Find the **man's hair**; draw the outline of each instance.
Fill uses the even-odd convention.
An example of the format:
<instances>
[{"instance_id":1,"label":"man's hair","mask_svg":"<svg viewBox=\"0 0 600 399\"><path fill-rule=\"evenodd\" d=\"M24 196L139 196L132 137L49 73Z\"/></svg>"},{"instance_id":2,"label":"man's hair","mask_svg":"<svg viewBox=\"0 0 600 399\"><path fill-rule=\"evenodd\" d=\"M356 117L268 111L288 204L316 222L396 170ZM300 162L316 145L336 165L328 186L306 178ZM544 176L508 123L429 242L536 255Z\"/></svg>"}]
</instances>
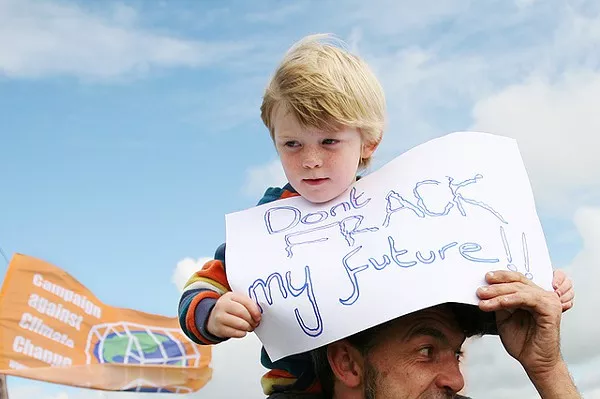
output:
<instances>
[{"instance_id":1,"label":"man's hair","mask_svg":"<svg viewBox=\"0 0 600 399\"><path fill-rule=\"evenodd\" d=\"M476 306L458 303L446 303L438 306L443 307L453 314L460 328L467 337L485 334L496 334L494 314L481 312ZM328 360L327 349L327 345L311 351L312 359L316 374L321 384L324 398L332 398L334 391L334 375ZM391 324L397 322L398 318L379 325L378 325L350 336L344 339L360 352L365 358L377 343L381 334L385 332Z\"/></svg>"},{"instance_id":2,"label":"man's hair","mask_svg":"<svg viewBox=\"0 0 600 399\"><path fill-rule=\"evenodd\" d=\"M377 145L381 141L385 124L385 97L382 87L372 71L362 59L346 50L344 42L329 34L319 34L305 37L290 48L279 65L266 88L261 107L261 117L273 139L274 135L273 117L276 110L280 108L292 113L302 126L334 131L346 126L359 129L364 144ZM369 159L360 159L360 167L368 166Z\"/></svg>"}]
</instances>

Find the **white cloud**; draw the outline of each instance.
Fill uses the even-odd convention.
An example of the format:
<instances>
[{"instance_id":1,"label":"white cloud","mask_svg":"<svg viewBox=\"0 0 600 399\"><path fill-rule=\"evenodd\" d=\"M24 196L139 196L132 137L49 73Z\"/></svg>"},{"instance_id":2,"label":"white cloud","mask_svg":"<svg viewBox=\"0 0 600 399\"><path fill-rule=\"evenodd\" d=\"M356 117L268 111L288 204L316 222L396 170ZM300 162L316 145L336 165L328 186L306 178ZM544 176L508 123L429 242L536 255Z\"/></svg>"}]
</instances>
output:
<instances>
[{"instance_id":1,"label":"white cloud","mask_svg":"<svg viewBox=\"0 0 600 399\"><path fill-rule=\"evenodd\" d=\"M444 0L436 1L434 6L426 2L416 2L409 0L382 0L369 2L354 0L351 5L347 5L345 14L339 16L348 24L352 26L358 25L368 27L370 31L403 41L402 34L408 32L414 32L420 29L429 28L437 22L449 18L453 18L467 11L468 2L451 0ZM331 15L325 16L331 21Z\"/></svg>"},{"instance_id":2,"label":"white cloud","mask_svg":"<svg viewBox=\"0 0 600 399\"><path fill-rule=\"evenodd\" d=\"M407 149L430 138L457 130L483 130L519 138L540 205L556 210L577 195L585 195L578 205L600 198L600 162L594 151L600 143L596 133L600 125L600 116L595 112L600 92L600 11L594 1L556 2L517 1L516 5L508 2L492 6L487 3L471 2L468 12L457 12L445 1L439 10L432 12L419 8L403 14L389 10L387 19L398 18L402 21L420 13L426 16L422 23L399 23L395 31L400 37L384 33L392 27L384 28L386 19L378 20L376 30L382 37L369 36L358 26L353 31L360 31L358 49L375 69L386 90L390 123L377 158L386 161ZM436 23L441 21L453 27L436 36ZM363 18L375 18L383 12L381 8L365 11ZM564 216L570 217L576 206L572 206ZM396 7L409 10L403 3Z\"/></svg>"},{"instance_id":3,"label":"white cloud","mask_svg":"<svg viewBox=\"0 0 600 399\"><path fill-rule=\"evenodd\" d=\"M525 8L530 6L534 4L537 0L515 0L515 4L520 8Z\"/></svg>"},{"instance_id":4,"label":"white cloud","mask_svg":"<svg viewBox=\"0 0 600 399\"><path fill-rule=\"evenodd\" d=\"M598 99L600 99L600 72L580 71L571 71L552 82L542 77L531 77L526 82L509 86L477 103L474 109L474 124L472 129L493 132L513 137L517 139L537 195L543 199L545 205L561 208L574 198L574 193L590 190L600 190L600 158L597 153L600 146L600 138L597 133L600 129L600 113L598 113Z\"/></svg>"},{"instance_id":5,"label":"white cloud","mask_svg":"<svg viewBox=\"0 0 600 399\"><path fill-rule=\"evenodd\" d=\"M186 283L193 274L201 269L204 263L212 259L207 257L205 258L194 259L190 258L185 258L178 262L176 266L172 275L171 280L176 287L181 293Z\"/></svg>"},{"instance_id":6,"label":"white cloud","mask_svg":"<svg viewBox=\"0 0 600 399\"><path fill-rule=\"evenodd\" d=\"M563 350L566 356L570 361L578 364L586 362L600 356L600 319L594 316L600 314L600 303L597 292L600 275L600 208L582 208L577 211L574 218L575 224L583 240L583 248L565 270L574 281L576 296L574 309L565 315L563 329ZM596 382L600 389L600 377Z\"/></svg>"},{"instance_id":7,"label":"white cloud","mask_svg":"<svg viewBox=\"0 0 600 399\"><path fill-rule=\"evenodd\" d=\"M260 365L260 358L261 344L255 334L250 334L242 339L232 339L213 347L213 357L212 366L214 371L212 380L198 393L198 397L204 397L214 399L244 398L253 399L265 399L260 383L260 378L267 370Z\"/></svg>"},{"instance_id":8,"label":"white cloud","mask_svg":"<svg viewBox=\"0 0 600 399\"><path fill-rule=\"evenodd\" d=\"M109 79L146 73L152 68L179 67L201 67L224 61L249 48L242 42L202 42L182 39L136 27L137 11L127 6L116 6L106 15L87 11L73 4L45 1L15 0L2 0L0 4L0 75L16 78L30 78L63 75L71 75L91 79Z\"/></svg>"},{"instance_id":9,"label":"white cloud","mask_svg":"<svg viewBox=\"0 0 600 399\"><path fill-rule=\"evenodd\" d=\"M600 399L600 389L595 389L595 390L588 392L586 392L585 398L588 399Z\"/></svg>"},{"instance_id":10,"label":"white cloud","mask_svg":"<svg viewBox=\"0 0 600 399\"><path fill-rule=\"evenodd\" d=\"M583 248L565 270L574 282L576 294L575 307L564 314L561 331L563 354L579 387L587 397L596 397L600 391L600 378L597 371L600 364L600 320L594 316L600 313L600 303L597 298L597 284L600 278L600 208L582 208L576 212L574 221L583 239ZM468 380L468 395L475 397L497 398L516 397L522 398L537 397L529 381L518 363L505 352L497 337L485 337L473 340L467 348L466 373Z\"/></svg>"},{"instance_id":11,"label":"white cloud","mask_svg":"<svg viewBox=\"0 0 600 399\"><path fill-rule=\"evenodd\" d=\"M580 391L585 393L585 398L600 398L600 374L597 372L600 367L600 357L596 357L596 358L588 362L583 363L579 365L574 365L571 367L571 371L575 378L578 387Z\"/></svg>"},{"instance_id":12,"label":"white cloud","mask_svg":"<svg viewBox=\"0 0 600 399\"><path fill-rule=\"evenodd\" d=\"M273 9L271 7L268 11L258 12L252 12L244 16L245 20L252 23L269 24L277 25L287 23L288 20L306 8L302 2L296 2L294 3L285 3L282 7Z\"/></svg>"},{"instance_id":13,"label":"white cloud","mask_svg":"<svg viewBox=\"0 0 600 399\"><path fill-rule=\"evenodd\" d=\"M33 397L40 399L68 399L68 395L62 393L56 394L58 395L44 393L42 387L28 387L20 386L18 387L9 389L9 394L11 399L30 399Z\"/></svg>"},{"instance_id":14,"label":"white cloud","mask_svg":"<svg viewBox=\"0 0 600 399\"><path fill-rule=\"evenodd\" d=\"M39 399L104 399L103 392L88 390L75 390L71 388L61 389L57 390L57 392L50 393L44 389L44 386L40 383L29 380L20 380L29 382L27 386L21 385L13 387L12 381L8 385L9 389L8 390L10 399L30 399L34 398ZM117 398L106 398L109 399L119 399Z\"/></svg>"},{"instance_id":15,"label":"white cloud","mask_svg":"<svg viewBox=\"0 0 600 399\"><path fill-rule=\"evenodd\" d=\"M174 103L182 108L186 113L185 121L195 126L205 134L218 134L229 131L238 127L256 123L260 121L260 98L256 93L262 93L265 79L261 79L245 77L239 80L224 81L209 89L199 91L193 88L183 91L179 91L173 99ZM264 128L264 135L268 138L268 131Z\"/></svg>"},{"instance_id":16,"label":"white cloud","mask_svg":"<svg viewBox=\"0 0 600 399\"><path fill-rule=\"evenodd\" d=\"M507 354L498 338L494 336L486 336L479 338L475 338L469 341L465 348L466 357L464 369L464 374L466 382L466 390L465 395L475 398L503 399L510 397L528 399L534 399L539 397L519 363Z\"/></svg>"},{"instance_id":17,"label":"white cloud","mask_svg":"<svg viewBox=\"0 0 600 399\"><path fill-rule=\"evenodd\" d=\"M244 194L250 197L260 199L268 187L281 187L286 184L287 180L280 162L278 159L267 164L250 168L246 173L246 178L242 190Z\"/></svg>"}]
</instances>

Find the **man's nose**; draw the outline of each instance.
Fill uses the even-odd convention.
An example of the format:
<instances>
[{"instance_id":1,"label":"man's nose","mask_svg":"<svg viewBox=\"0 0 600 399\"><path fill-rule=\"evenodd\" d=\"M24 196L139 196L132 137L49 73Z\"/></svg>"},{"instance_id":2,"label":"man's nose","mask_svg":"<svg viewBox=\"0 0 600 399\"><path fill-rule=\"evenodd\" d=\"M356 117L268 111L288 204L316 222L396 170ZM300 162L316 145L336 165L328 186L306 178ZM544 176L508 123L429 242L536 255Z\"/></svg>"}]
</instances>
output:
<instances>
[{"instance_id":1,"label":"man's nose","mask_svg":"<svg viewBox=\"0 0 600 399\"><path fill-rule=\"evenodd\" d=\"M464 388L464 379L459 366L459 362L453 356L451 359L447 359L444 363L443 368L440 372L437 377L436 384L439 388L456 393Z\"/></svg>"},{"instance_id":2,"label":"man's nose","mask_svg":"<svg viewBox=\"0 0 600 399\"><path fill-rule=\"evenodd\" d=\"M306 148L304 156L302 161L303 163L303 167L310 169L320 167L322 166L322 160L323 158L320 150L313 148Z\"/></svg>"}]
</instances>

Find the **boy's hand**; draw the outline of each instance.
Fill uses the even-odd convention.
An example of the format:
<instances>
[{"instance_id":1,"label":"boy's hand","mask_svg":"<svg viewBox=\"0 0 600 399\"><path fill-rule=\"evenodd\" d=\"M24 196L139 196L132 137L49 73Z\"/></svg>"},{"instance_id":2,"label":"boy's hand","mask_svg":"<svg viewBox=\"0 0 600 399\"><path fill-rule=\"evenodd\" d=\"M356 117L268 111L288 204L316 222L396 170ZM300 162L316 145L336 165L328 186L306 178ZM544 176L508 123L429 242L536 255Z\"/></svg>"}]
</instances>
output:
<instances>
[{"instance_id":1,"label":"boy's hand","mask_svg":"<svg viewBox=\"0 0 600 399\"><path fill-rule=\"evenodd\" d=\"M562 306L563 312L568 310L573 307L573 300L575 295L572 281L568 278L564 272L560 270L554 271L553 280L552 284L555 291L558 295L560 299Z\"/></svg>"},{"instance_id":2,"label":"boy's hand","mask_svg":"<svg viewBox=\"0 0 600 399\"><path fill-rule=\"evenodd\" d=\"M221 338L242 338L249 332L253 331L260 324L261 314L257 304L248 297L239 293L227 292L218 299L209 317L207 324L207 329L209 333Z\"/></svg>"}]
</instances>

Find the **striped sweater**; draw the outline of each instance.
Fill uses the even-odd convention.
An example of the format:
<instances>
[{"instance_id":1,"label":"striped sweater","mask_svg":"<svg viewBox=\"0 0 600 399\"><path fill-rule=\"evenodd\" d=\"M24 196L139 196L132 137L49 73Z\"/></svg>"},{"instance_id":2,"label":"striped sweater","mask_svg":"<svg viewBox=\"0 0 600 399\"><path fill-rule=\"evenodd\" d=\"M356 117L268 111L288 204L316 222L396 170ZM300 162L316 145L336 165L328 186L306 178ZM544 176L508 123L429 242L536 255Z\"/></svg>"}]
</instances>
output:
<instances>
[{"instance_id":1,"label":"striped sweater","mask_svg":"<svg viewBox=\"0 0 600 399\"><path fill-rule=\"evenodd\" d=\"M187 282L180 300L178 313L180 325L184 333L193 341L202 345L217 344L226 340L215 336L209 333L206 327L209 315L219 297L226 292L231 291L227 278L225 266L225 244L222 244L216 251L214 259L205 263L201 270L195 273ZM294 355L272 362L263 347L261 351L261 364L269 370L260 380L265 394L269 395L276 392L296 392L319 393L321 389L313 370L310 354L305 353ZM268 188L258 205L300 195L288 184L282 188Z\"/></svg>"}]
</instances>

